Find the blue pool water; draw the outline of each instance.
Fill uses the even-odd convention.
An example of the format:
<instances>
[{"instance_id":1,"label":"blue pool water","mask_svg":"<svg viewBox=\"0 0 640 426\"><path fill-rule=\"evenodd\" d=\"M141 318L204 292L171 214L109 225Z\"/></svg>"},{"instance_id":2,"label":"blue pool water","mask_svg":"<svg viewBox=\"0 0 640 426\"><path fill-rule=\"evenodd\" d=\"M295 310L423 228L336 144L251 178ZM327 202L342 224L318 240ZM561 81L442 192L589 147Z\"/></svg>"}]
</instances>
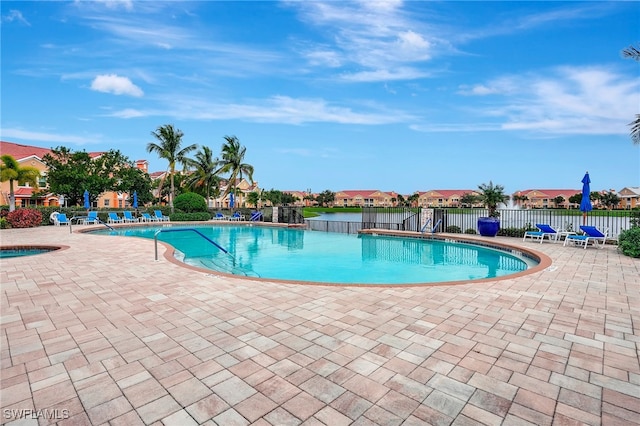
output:
<instances>
[{"instance_id":1,"label":"blue pool water","mask_svg":"<svg viewBox=\"0 0 640 426\"><path fill-rule=\"evenodd\" d=\"M8 258L17 257L30 256L45 253L53 250L52 249L44 248L2 248L0 251L0 258Z\"/></svg>"},{"instance_id":2,"label":"blue pool water","mask_svg":"<svg viewBox=\"0 0 640 426\"><path fill-rule=\"evenodd\" d=\"M194 227L229 252L225 253L194 232L161 232L157 238L171 245L176 249L178 258L186 264L237 275L272 279L329 283L389 284L429 283L498 277L522 271L535 262L504 251L490 249L470 244L418 239L364 235L360 236L293 229L256 226L240 226L209 225ZM155 232L162 227L137 227L96 231L101 234L154 238Z\"/></svg>"}]
</instances>

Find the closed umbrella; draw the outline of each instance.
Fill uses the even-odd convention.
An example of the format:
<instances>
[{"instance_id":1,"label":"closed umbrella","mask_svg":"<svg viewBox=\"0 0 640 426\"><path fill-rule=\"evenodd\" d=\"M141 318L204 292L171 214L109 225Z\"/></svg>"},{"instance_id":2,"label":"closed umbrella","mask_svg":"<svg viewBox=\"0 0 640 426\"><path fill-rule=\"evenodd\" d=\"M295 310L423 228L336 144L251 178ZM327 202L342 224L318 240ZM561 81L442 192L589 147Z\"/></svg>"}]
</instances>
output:
<instances>
[{"instance_id":1,"label":"closed umbrella","mask_svg":"<svg viewBox=\"0 0 640 426\"><path fill-rule=\"evenodd\" d=\"M234 207L234 195L235 194L231 193L229 195L229 207L232 208Z\"/></svg>"},{"instance_id":2,"label":"closed umbrella","mask_svg":"<svg viewBox=\"0 0 640 426\"><path fill-rule=\"evenodd\" d=\"M132 207L136 209L138 208L138 200L137 191L134 191L133 196L133 202Z\"/></svg>"},{"instance_id":3,"label":"closed umbrella","mask_svg":"<svg viewBox=\"0 0 640 426\"><path fill-rule=\"evenodd\" d=\"M90 209L90 203L89 194L88 190L85 190L84 193L84 208L88 210Z\"/></svg>"},{"instance_id":4,"label":"closed umbrella","mask_svg":"<svg viewBox=\"0 0 640 426\"><path fill-rule=\"evenodd\" d=\"M583 213L583 225L586 225L587 213L592 210L592 206L590 198L590 179L588 171L587 171L584 176L582 180L583 185L582 192L582 198L581 200L580 209Z\"/></svg>"}]
</instances>

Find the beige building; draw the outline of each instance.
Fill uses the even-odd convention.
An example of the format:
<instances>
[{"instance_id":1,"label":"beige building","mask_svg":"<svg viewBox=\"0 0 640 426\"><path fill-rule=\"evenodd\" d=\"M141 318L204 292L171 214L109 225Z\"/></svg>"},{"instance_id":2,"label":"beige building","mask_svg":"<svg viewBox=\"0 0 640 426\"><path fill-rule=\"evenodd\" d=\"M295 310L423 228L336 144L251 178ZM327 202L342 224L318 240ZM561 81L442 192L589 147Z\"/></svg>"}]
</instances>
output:
<instances>
[{"instance_id":1,"label":"beige building","mask_svg":"<svg viewBox=\"0 0 640 426\"><path fill-rule=\"evenodd\" d=\"M528 190L518 191L512 194L512 198L514 205L523 208L567 208L576 207L576 205L570 203L569 199L576 194L581 194L581 189L526 189ZM562 197L563 201L559 203L554 202L557 197Z\"/></svg>"},{"instance_id":2,"label":"beige building","mask_svg":"<svg viewBox=\"0 0 640 426\"><path fill-rule=\"evenodd\" d=\"M349 206L354 207L392 207L396 205L397 193L393 192L385 192L378 190L343 190L335 193L335 198L333 206L338 206L345 207Z\"/></svg>"},{"instance_id":3,"label":"beige building","mask_svg":"<svg viewBox=\"0 0 640 426\"><path fill-rule=\"evenodd\" d=\"M464 195L467 194L477 195L476 191L467 189L462 189L458 190L431 190L423 192L418 192L418 207L461 207L461 200Z\"/></svg>"}]
</instances>

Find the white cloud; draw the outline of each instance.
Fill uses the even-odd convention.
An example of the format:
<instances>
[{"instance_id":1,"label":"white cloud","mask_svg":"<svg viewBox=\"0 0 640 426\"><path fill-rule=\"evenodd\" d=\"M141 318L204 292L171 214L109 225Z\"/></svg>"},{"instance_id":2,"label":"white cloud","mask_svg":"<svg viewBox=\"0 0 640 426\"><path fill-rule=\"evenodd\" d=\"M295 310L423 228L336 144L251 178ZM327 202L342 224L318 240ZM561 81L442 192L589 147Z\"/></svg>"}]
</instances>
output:
<instances>
[{"instance_id":1,"label":"white cloud","mask_svg":"<svg viewBox=\"0 0 640 426\"><path fill-rule=\"evenodd\" d=\"M82 136L32 131L12 128L2 128L0 131L3 139L14 139L30 141L60 143L69 143L78 145L82 145L99 142L99 135Z\"/></svg>"},{"instance_id":2,"label":"white cloud","mask_svg":"<svg viewBox=\"0 0 640 426\"><path fill-rule=\"evenodd\" d=\"M109 74L107 75L98 75L93 81L91 85L91 89L96 91L115 94L116 95L127 95L137 97L143 96L143 90L131 82L128 78L119 76L114 74Z\"/></svg>"},{"instance_id":3,"label":"white cloud","mask_svg":"<svg viewBox=\"0 0 640 426\"><path fill-rule=\"evenodd\" d=\"M32 25L25 19L20 11L16 10L10 10L8 14L3 16L2 17L2 21L5 22L10 22L17 21L22 23L28 26Z\"/></svg>"}]
</instances>

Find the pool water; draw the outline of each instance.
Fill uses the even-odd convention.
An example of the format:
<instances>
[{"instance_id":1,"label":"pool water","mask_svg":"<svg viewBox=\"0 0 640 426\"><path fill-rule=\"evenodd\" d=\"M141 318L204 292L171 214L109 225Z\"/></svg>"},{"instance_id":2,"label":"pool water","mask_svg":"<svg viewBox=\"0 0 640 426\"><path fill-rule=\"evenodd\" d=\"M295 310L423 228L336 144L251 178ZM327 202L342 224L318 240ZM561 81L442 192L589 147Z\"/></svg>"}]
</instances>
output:
<instances>
[{"instance_id":1,"label":"pool water","mask_svg":"<svg viewBox=\"0 0 640 426\"><path fill-rule=\"evenodd\" d=\"M396 284L427 283L494 278L526 270L534 261L500 250L496 250L471 244L422 239L363 235L358 236L296 229L249 226L210 225L194 227L229 252L224 252L199 235L184 228L184 232L161 232L157 238L175 247L178 259L189 265L242 276L284 280L329 283L370 284ZM100 234L132 236L153 239L156 231L162 227L138 227L96 231Z\"/></svg>"},{"instance_id":2,"label":"pool water","mask_svg":"<svg viewBox=\"0 0 640 426\"><path fill-rule=\"evenodd\" d=\"M35 255L45 253L53 250L52 249L44 248L2 248L0 251L0 258L4 259L5 258L19 257Z\"/></svg>"}]
</instances>

